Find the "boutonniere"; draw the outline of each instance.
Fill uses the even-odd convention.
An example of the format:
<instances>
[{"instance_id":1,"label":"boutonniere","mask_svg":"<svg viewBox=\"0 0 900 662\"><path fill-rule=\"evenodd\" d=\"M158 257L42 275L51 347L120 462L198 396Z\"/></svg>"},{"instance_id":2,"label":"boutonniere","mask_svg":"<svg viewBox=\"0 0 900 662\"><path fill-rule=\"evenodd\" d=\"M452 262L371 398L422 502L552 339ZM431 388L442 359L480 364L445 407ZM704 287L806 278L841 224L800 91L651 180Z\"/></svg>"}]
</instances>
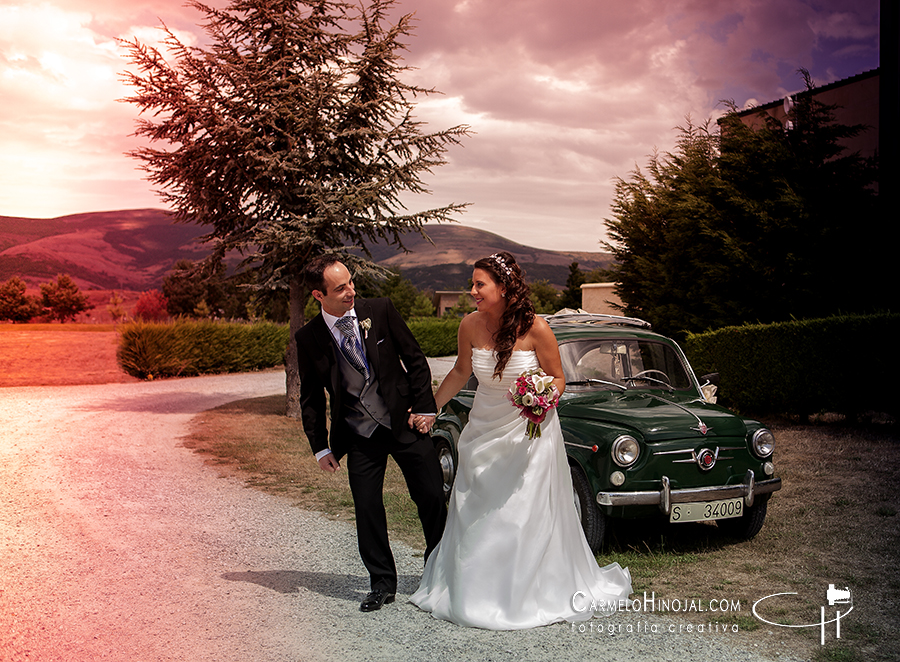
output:
<instances>
[{"instance_id":1,"label":"boutonniere","mask_svg":"<svg viewBox=\"0 0 900 662\"><path fill-rule=\"evenodd\" d=\"M359 326L363 329L364 333L364 337L367 341L368 335L368 331L370 330L372 323L370 318L365 318L359 322Z\"/></svg>"}]
</instances>

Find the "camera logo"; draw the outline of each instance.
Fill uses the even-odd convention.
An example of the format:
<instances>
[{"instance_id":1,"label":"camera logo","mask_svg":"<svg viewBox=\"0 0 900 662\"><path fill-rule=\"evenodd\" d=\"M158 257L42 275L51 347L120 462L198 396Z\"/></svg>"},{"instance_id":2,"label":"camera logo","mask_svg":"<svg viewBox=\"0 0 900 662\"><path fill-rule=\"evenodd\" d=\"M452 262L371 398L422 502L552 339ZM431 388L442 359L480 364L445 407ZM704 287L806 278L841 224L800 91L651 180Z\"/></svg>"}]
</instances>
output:
<instances>
[{"instance_id":1,"label":"camera logo","mask_svg":"<svg viewBox=\"0 0 900 662\"><path fill-rule=\"evenodd\" d=\"M775 622L768 620L759 614L757 610L759 605L765 601L782 596L798 595L796 592L779 593L766 596L758 600L753 604L752 613L759 620L773 626L790 628L821 627L820 643L824 646L825 640L826 624L835 623L836 638L840 640L840 627L841 619L848 615L853 609L852 591L848 587L842 588L836 588L834 584L830 584L825 592L825 597L828 607L834 608L834 616L826 619L826 605L820 605L820 618L818 622L807 624L789 625ZM850 605L845 610L844 605Z\"/></svg>"},{"instance_id":2,"label":"camera logo","mask_svg":"<svg viewBox=\"0 0 900 662\"><path fill-rule=\"evenodd\" d=\"M829 606L833 606L837 604L851 604L852 597L849 588L841 589L836 589L834 584L830 584L828 589L826 592L826 597Z\"/></svg>"}]
</instances>

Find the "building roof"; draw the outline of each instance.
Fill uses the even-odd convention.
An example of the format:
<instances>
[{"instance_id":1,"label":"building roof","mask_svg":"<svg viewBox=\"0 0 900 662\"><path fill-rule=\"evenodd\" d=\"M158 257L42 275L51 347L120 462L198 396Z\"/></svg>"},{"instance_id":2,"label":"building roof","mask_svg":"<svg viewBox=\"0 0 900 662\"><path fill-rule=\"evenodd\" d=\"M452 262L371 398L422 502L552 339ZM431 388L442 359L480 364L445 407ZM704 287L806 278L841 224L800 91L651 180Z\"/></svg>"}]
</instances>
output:
<instances>
[{"instance_id":1,"label":"building roof","mask_svg":"<svg viewBox=\"0 0 900 662\"><path fill-rule=\"evenodd\" d=\"M851 84L879 75L880 71L880 67L862 73L821 86L817 86L811 90L804 90L788 95L791 96L802 96L810 94L817 94L842 87ZM781 106L783 102L783 97L777 100L738 111L737 115L741 117Z\"/></svg>"}]
</instances>

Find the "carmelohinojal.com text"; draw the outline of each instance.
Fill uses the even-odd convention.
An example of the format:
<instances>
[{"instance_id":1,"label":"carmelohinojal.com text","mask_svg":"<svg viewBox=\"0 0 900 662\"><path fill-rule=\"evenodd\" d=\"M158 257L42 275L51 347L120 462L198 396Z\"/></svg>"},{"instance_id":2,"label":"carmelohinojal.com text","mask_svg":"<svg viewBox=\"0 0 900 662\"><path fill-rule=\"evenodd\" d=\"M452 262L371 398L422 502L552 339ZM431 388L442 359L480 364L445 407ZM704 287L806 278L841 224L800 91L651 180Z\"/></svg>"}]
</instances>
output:
<instances>
[{"instance_id":1,"label":"carmelohinojal.com text","mask_svg":"<svg viewBox=\"0 0 900 662\"><path fill-rule=\"evenodd\" d=\"M709 600L670 598L657 598L654 591L649 596L645 591L642 598L626 599L610 601L594 601L586 592L578 591L572 596L572 606L575 611L582 613L590 611L599 615L607 616L618 613L631 614L664 613L675 613L692 614L709 613L710 616L741 611L740 600L716 599ZM737 623L722 623L710 620L704 623L653 623L639 620L635 622L599 622L591 621L571 624L572 632L605 634L609 635L622 634L720 634L739 631Z\"/></svg>"}]
</instances>

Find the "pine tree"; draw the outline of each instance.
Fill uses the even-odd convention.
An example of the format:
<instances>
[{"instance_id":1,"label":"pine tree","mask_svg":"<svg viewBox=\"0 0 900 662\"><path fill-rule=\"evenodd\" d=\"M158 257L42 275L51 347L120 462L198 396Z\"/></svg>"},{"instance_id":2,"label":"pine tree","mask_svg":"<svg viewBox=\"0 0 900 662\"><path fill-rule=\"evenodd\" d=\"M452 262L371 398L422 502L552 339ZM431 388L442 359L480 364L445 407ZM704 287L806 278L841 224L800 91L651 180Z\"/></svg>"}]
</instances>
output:
<instances>
[{"instance_id":1,"label":"pine tree","mask_svg":"<svg viewBox=\"0 0 900 662\"><path fill-rule=\"evenodd\" d=\"M65 274L59 274L55 283L51 281L40 285L42 297L42 303L50 318L58 320L62 323L72 320L79 314L93 308L87 295L83 294L69 275Z\"/></svg>"},{"instance_id":2,"label":"pine tree","mask_svg":"<svg viewBox=\"0 0 900 662\"><path fill-rule=\"evenodd\" d=\"M435 92L402 82L404 40L411 32L411 14L389 26L386 16L394 8L395 0L372 0L359 7L335 0L234 0L222 11L192 0L188 4L203 13L210 47L187 47L167 28L165 42L173 61L136 40L124 42L136 71L124 74L136 93L127 100L153 116L139 120L136 134L169 148L143 147L133 151L178 221L208 225L213 262L234 251L245 256L242 266L254 268L259 288L290 288L292 337L302 323L306 295L297 277L303 265L314 255L350 246L360 248L370 258L367 246L374 242L392 243L403 249L403 234L422 231L425 223L447 221L465 206L456 204L409 213L406 194L428 193L421 177L445 162L445 150L468 134L465 125L427 134L413 115L415 97ZM298 415L295 349L292 339L288 353L288 413Z\"/></svg>"},{"instance_id":3,"label":"pine tree","mask_svg":"<svg viewBox=\"0 0 900 662\"><path fill-rule=\"evenodd\" d=\"M869 281L878 281L879 260L866 260L865 255L877 248L876 194L872 189L874 165L857 154L845 154L840 141L864 129L859 126L846 126L835 121L834 108L821 103L811 94L799 95L788 127L770 118L764 128L754 129L743 123L735 108L719 122L719 131L689 123L682 130L674 153L652 155L646 174L638 169L627 179L617 179L612 218L606 221L610 241L604 245L617 257L613 270L625 313L650 320L658 330L671 335L748 322L768 322L878 309ZM803 72L809 93L814 89L807 73ZM842 267L852 260L851 271Z\"/></svg>"},{"instance_id":4,"label":"pine tree","mask_svg":"<svg viewBox=\"0 0 900 662\"><path fill-rule=\"evenodd\" d=\"M556 312L561 308L560 301L560 292L545 279L530 282L530 297L534 305L536 314L552 314Z\"/></svg>"},{"instance_id":5,"label":"pine tree","mask_svg":"<svg viewBox=\"0 0 900 662\"><path fill-rule=\"evenodd\" d=\"M431 298L425 293L418 294L413 303L410 313L410 318L423 317L435 317L435 308Z\"/></svg>"},{"instance_id":6,"label":"pine tree","mask_svg":"<svg viewBox=\"0 0 900 662\"><path fill-rule=\"evenodd\" d=\"M13 276L0 286L0 320L7 320L15 323L28 322L42 311L38 299L26 294L27 284L17 276Z\"/></svg>"},{"instance_id":7,"label":"pine tree","mask_svg":"<svg viewBox=\"0 0 900 662\"><path fill-rule=\"evenodd\" d=\"M569 267L569 274L566 281L566 286L561 294L558 307L576 310L582 308L582 294L581 285L586 282L586 275L580 270L578 262L572 262Z\"/></svg>"}]
</instances>

